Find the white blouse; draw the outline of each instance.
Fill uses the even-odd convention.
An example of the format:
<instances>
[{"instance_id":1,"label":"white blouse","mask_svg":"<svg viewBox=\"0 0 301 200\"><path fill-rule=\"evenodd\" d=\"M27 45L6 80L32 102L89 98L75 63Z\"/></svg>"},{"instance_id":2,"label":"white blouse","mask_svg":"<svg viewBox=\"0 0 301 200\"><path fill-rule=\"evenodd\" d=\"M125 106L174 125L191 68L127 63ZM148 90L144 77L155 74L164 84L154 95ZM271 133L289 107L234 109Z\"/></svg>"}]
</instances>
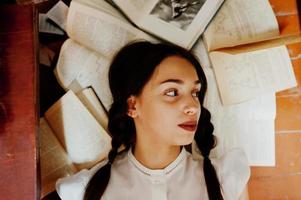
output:
<instances>
[{"instance_id":1,"label":"white blouse","mask_svg":"<svg viewBox=\"0 0 301 200\"><path fill-rule=\"evenodd\" d=\"M111 175L109 183L101 200L181 200L185 199L192 200L207 200L208 198L203 171L203 160L194 160L189 152L188 153L184 147L178 157L170 164L166 168L158 170L152 170L147 168L137 161L133 155L131 150L122 154L115 159L111 169ZM223 195L225 200L237 200L248 182L250 172L247 160L242 150L238 149L233 149L218 160L211 159L216 169L222 188ZM66 177L58 180L56 184L56 189L62 200L82 200L86 186L89 180L98 169L104 165L107 161L103 161L89 170L83 170L72 176Z\"/></svg>"}]
</instances>

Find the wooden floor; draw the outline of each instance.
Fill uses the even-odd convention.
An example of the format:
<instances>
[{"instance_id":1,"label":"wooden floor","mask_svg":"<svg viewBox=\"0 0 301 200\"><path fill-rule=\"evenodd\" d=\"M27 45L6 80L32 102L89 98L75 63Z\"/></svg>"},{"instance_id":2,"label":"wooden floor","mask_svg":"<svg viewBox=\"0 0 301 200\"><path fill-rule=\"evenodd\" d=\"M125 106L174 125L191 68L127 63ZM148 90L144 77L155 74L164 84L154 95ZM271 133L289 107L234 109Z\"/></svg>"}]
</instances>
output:
<instances>
[{"instance_id":1,"label":"wooden floor","mask_svg":"<svg viewBox=\"0 0 301 200\"><path fill-rule=\"evenodd\" d=\"M276 143L276 167L252 167L251 172L251 178L249 184L249 195L251 200L301 200L301 43L291 45L288 45L290 55L293 65L295 74L298 82L298 86L289 90L277 93L277 104L276 127L275 139ZM297 0L270 0L279 23L281 34L286 35L300 33L300 26L297 5Z\"/></svg>"},{"instance_id":2,"label":"wooden floor","mask_svg":"<svg viewBox=\"0 0 301 200\"><path fill-rule=\"evenodd\" d=\"M277 106L276 129L275 137L276 139L276 167L252 167L251 172L251 178L249 184L249 192L250 200L301 200L301 43L288 46L289 51L298 83L298 86L289 90L277 93ZM10 151L4 148L4 144L9 138L4 138L5 135L0 135L0 153L5 156L0 157L0 168L2 172L0 180L0 199L33 199L38 196L36 192L39 189L35 185L36 180L35 157L36 153L33 147L31 151L22 149L10 149ZM300 33L300 26L297 7L297 0L270 0L278 21L282 35L287 35ZM20 137L17 131L10 129L15 133L10 135L19 139L14 142L21 141L23 144L28 141L28 145L22 145L26 147L35 145L34 134L28 136L23 133L24 137ZM31 118L31 120L35 118L33 110L34 104L31 109L26 108L26 116ZM12 177L18 177L19 180L6 180L2 179L5 174L12 173ZM31 91L35 90L33 83L28 84L24 84L24 87L32 87ZM29 166L31 170L30 172L23 166ZM14 110L23 111L18 106ZM35 96L23 93L26 97L31 96ZM24 127L18 132L24 132ZM11 155L17 156L11 159ZM17 188L18 193L13 191ZM33 132L35 127L31 126ZM34 98L30 100L34 103ZM20 99L15 100L20 102ZM24 156L24 151L27 156ZM9 97L7 94L5 98ZM23 37L27 36L23 34Z\"/></svg>"}]
</instances>

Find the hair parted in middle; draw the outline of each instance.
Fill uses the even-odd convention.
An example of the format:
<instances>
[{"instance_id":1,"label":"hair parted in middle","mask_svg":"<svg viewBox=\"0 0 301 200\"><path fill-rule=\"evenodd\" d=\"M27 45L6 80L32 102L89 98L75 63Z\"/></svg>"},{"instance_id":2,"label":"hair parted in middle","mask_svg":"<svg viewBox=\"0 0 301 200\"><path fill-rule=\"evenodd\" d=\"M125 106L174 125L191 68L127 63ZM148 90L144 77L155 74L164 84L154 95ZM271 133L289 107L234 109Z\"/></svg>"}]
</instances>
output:
<instances>
[{"instance_id":1,"label":"hair parted in middle","mask_svg":"<svg viewBox=\"0 0 301 200\"><path fill-rule=\"evenodd\" d=\"M108 156L108 163L97 171L91 179L87 186L84 198L86 200L99 200L105 191L109 181L110 177L111 166L118 154L118 150L122 145L126 148L122 152L128 150L135 145L136 137L136 131L133 118L128 115L128 100L131 95L138 96L142 91L145 85L151 78L156 67L166 58L172 56L178 56L187 60L194 66L201 84L201 88L198 96L201 108L201 113L194 139L204 159L203 169L209 198L211 200L218 200L223 199L219 182L214 168L209 158L210 151L213 149L216 143L213 133L213 126L210 121L211 115L209 111L203 106L204 99L207 88L207 80L201 66L196 58L192 53L185 49L175 45L163 43L153 43L145 41L139 41L130 43L121 49L114 57L110 66L109 73L109 84L113 99L113 102L109 111L109 119L108 128L112 138L112 148Z\"/></svg>"}]
</instances>

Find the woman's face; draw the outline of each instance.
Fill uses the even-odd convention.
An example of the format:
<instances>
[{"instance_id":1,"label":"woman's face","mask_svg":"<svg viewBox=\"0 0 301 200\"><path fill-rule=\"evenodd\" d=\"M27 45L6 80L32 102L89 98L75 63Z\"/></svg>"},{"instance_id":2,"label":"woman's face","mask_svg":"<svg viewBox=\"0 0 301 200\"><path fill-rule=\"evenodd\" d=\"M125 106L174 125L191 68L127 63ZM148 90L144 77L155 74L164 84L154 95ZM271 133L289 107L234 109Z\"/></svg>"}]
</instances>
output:
<instances>
[{"instance_id":1,"label":"woman's face","mask_svg":"<svg viewBox=\"0 0 301 200\"><path fill-rule=\"evenodd\" d=\"M136 126L137 140L142 140L150 145L154 144L174 146L190 144L193 140L200 114L200 103L198 99L198 95L201 86L194 66L184 58L176 56L171 56L164 59L156 68L150 80L147 82L139 96L133 96L128 100L129 106L129 110L128 114L133 117Z\"/></svg>"}]
</instances>

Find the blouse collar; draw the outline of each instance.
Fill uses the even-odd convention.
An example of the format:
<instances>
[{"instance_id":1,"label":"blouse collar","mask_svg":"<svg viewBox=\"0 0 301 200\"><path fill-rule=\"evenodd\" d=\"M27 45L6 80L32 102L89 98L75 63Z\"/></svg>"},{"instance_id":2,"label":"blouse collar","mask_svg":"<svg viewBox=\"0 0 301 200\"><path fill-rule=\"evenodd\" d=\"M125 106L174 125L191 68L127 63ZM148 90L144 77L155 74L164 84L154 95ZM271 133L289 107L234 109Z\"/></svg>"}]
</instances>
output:
<instances>
[{"instance_id":1,"label":"blouse collar","mask_svg":"<svg viewBox=\"0 0 301 200\"><path fill-rule=\"evenodd\" d=\"M182 147L182 149L180 153L176 159L166 167L163 169L154 169L156 170L150 169L142 165L135 157L132 152L132 147L128 152L128 157L130 161L134 166L136 168L143 173L149 176L167 175L168 174L174 169L183 161L187 154L187 153L184 147Z\"/></svg>"}]
</instances>

